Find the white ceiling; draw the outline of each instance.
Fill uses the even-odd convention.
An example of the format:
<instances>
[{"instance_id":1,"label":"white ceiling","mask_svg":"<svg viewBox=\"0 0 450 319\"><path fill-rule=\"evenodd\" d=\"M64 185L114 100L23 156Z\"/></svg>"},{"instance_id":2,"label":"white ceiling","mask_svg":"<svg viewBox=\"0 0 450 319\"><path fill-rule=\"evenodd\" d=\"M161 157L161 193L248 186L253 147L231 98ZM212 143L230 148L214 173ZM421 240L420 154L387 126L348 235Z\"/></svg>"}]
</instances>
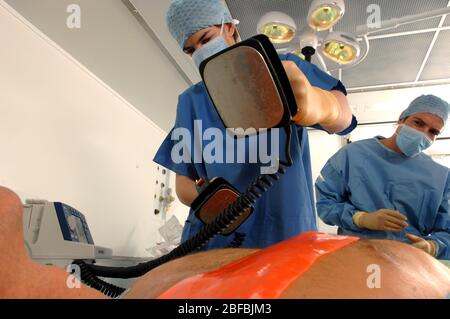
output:
<instances>
[{"instance_id":1,"label":"white ceiling","mask_svg":"<svg viewBox=\"0 0 450 319\"><path fill-rule=\"evenodd\" d=\"M342 80L350 92L357 92L397 88L450 83L450 17L444 18L437 17L427 20L413 23L391 30L377 33L369 37L370 41L370 50L366 59L359 65L341 72L336 71L331 74ZM242 39L248 38L256 34L256 26L259 19L265 13L271 11L282 11L292 16L296 22L299 30L306 26L306 18L311 0L224 0L234 18L241 20L238 28ZM199 80L198 74L189 59L182 54L166 27L164 19L170 0L149 1L145 0L122 0L126 3L129 2L137 9L135 13L137 17L141 16L141 21L144 25L148 25L159 40L162 46L189 80L194 83ZM381 7L381 20L386 20L420 13L450 6L450 0L378 0L377 4ZM365 24L369 15L367 8L374 0L346 0L346 12L342 20L335 26L334 30L355 33L357 26ZM333 69L339 66L327 61L327 69ZM313 57L313 63L319 65L318 60ZM436 30L439 26L442 30Z\"/></svg>"}]
</instances>

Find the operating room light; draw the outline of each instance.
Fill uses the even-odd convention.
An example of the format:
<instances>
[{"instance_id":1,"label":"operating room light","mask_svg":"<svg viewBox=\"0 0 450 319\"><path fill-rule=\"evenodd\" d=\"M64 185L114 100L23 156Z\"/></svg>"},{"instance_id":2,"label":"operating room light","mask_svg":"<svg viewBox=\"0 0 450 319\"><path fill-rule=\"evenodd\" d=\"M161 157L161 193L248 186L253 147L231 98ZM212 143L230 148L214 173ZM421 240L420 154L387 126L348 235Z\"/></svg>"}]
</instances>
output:
<instances>
[{"instance_id":1,"label":"operating room light","mask_svg":"<svg viewBox=\"0 0 450 319\"><path fill-rule=\"evenodd\" d=\"M293 19L289 16L281 12L273 11L266 14L259 20L257 28L258 33L266 35L270 39L272 43L281 44L290 42L295 36L297 27Z\"/></svg>"},{"instance_id":2,"label":"operating room light","mask_svg":"<svg viewBox=\"0 0 450 319\"><path fill-rule=\"evenodd\" d=\"M336 32L332 29L342 18L346 11L345 0L312 0L309 9L305 28L298 30L293 18L282 12L274 11L266 13L258 22L257 31L268 36L272 43L279 44L277 51L281 53L289 52L299 56L311 63L314 54L324 70L329 71L341 70L359 65L369 54L370 46L368 34L396 28L402 25L446 15L450 15L450 6L430 11L388 20L382 21L380 27L375 28L365 25L357 26L355 36L340 32ZM325 60L330 60L339 66L332 65L333 69L329 69ZM322 31L328 31L325 35ZM298 41L293 41L297 37Z\"/></svg>"},{"instance_id":3,"label":"operating room light","mask_svg":"<svg viewBox=\"0 0 450 319\"><path fill-rule=\"evenodd\" d=\"M352 47L340 42L336 41L331 41L325 44L324 53L327 57L340 64L347 64L353 62L356 56L356 50Z\"/></svg>"},{"instance_id":4,"label":"operating room light","mask_svg":"<svg viewBox=\"0 0 450 319\"><path fill-rule=\"evenodd\" d=\"M268 24L263 27L260 31L260 33L264 34L270 38L274 43L286 43L290 41L294 38L295 34L295 32L288 26L284 25L280 23L275 23L271 24Z\"/></svg>"},{"instance_id":5,"label":"operating room light","mask_svg":"<svg viewBox=\"0 0 450 319\"><path fill-rule=\"evenodd\" d=\"M323 46L323 53L326 57L339 64L344 64L342 65L350 64L354 62L359 58L360 54L360 47L357 40L343 33L334 32L329 35L326 39Z\"/></svg>"},{"instance_id":6,"label":"operating room light","mask_svg":"<svg viewBox=\"0 0 450 319\"><path fill-rule=\"evenodd\" d=\"M322 31L327 30L334 26L343 16L345 12L345 5L343 1L332 1L316 0L311 4L308 16L308 23L311 28L317 31Z\"/></svg>"}]
</instances>

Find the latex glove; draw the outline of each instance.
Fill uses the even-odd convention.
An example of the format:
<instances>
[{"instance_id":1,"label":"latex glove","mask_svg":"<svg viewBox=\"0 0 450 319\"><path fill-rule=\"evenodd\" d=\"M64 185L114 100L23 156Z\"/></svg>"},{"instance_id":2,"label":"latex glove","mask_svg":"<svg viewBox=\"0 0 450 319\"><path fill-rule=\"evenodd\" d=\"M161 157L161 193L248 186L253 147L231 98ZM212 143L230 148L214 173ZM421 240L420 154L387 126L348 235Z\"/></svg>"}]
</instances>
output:
<instances>
[{"instance_id":1,"label":"latex glove","mask_svg":"<svg viewBox=\"0 0 450 319\"><path fill-rule=\"evenodd\" d=\"M437 253L437 244L435 241L431 240L426 240L422 238L412 234L406 234L406 236L405 237L411 241L412 241L412 245L417 248L420 249L434 257L436 257Z\"/></svg>"},{"instance_id":2,"label":"latex glove","mask_svg":"<svg viewBox=\"0 0 450 319\"><path fill-rule=\"evenodd\" d=\"M306 77L294 62L290 61L282 61L287 75L289 79L296 101L298 108L297 113L293 116L292 120L296 123L303 126L310 126L315 124L319 124L323 126L331 126L340 118L341 108L339 101L331 92L312 86Z\"/></svg>"},{"instance_id":3,"label":"latex glove","mask_svg":"<svg viewBox=\"0 0 450 319\"><path fill-rule=\"evenodd\" d=\"M386 209L381 209L371 213L365 212L357 212L353 217L353 221L356 226L363 228L367 228L373 230L378 230L394 232L399 232L404 229L408 227L407 218L399 212L397 211Z\"/></svg>"}]
</instances>

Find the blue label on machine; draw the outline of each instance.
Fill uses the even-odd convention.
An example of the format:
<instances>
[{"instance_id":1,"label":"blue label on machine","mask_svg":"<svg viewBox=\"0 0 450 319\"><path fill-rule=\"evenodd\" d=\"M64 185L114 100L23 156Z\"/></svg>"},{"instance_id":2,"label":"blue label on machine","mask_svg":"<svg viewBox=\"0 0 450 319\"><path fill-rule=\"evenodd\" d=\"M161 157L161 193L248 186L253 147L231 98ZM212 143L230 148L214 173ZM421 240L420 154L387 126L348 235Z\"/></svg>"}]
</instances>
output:
<instances>
[{"instance_id":1,"label":"blue label on machine","mask_svg":"<svg viewBox=\"0 0 450 319\"><path fill-rule=\"evenodd\" d=\"M85 218L83 214L68 205L59 202L55 202L54 205L63 236L64 239L68 241L84 243L90 244L94 244L92 237Z\"/></svg>"}]
</instances>

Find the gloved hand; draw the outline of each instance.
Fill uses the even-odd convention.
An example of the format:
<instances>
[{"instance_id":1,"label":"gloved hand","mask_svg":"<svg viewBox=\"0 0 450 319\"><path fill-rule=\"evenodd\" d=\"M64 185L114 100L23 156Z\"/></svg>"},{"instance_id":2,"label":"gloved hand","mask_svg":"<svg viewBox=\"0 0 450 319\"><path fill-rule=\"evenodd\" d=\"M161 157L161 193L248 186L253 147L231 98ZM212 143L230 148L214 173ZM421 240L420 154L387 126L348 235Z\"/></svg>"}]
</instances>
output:
<instances>
[{"instance_id":1,"label":"gloved hand","mask_svg":"<svg viewBox=\"0 0 450 319\"><path fill-rule=\"evenodd\" d=\"M374 212L369 213L360 211L354 214L353 219L354 224L359 227L363 228L367 228L373 230L378 230L394 232L398 232L408 227L408 225L406 222L407 218L399 212L397 211L386 209L381 209Z\"/></svg>"},{"instance_id":2,"label":"gloved hand","mask_svg":"<svg viewBox=\"0 0 450 319\"><path fill-rule=\"evenodd\" d=\"M306 77L294 62L290 61L283 61L283 65L290 82L296 101L298 108L297 113L293 116L292 120L296 123L303 126L310 126L315 124L319 124L323 126L329 126L334 124L339 119L341 111L341 107L337 98L330 92L311 85Z\"/></svg>"},{"instance_id":3,"label":"gloved hand","mask_svg":"<svg viewBox=\"0 0 450 319\"><path fill-rule=\"evenodd\" d=\"M406 236L405 237L411 241L413 246L424 251L434 257L436 257L437 253L437 244L435 241L431 240L426 240L422 238L412 234L406 234Z\"/></svg>"}]
</instances>

